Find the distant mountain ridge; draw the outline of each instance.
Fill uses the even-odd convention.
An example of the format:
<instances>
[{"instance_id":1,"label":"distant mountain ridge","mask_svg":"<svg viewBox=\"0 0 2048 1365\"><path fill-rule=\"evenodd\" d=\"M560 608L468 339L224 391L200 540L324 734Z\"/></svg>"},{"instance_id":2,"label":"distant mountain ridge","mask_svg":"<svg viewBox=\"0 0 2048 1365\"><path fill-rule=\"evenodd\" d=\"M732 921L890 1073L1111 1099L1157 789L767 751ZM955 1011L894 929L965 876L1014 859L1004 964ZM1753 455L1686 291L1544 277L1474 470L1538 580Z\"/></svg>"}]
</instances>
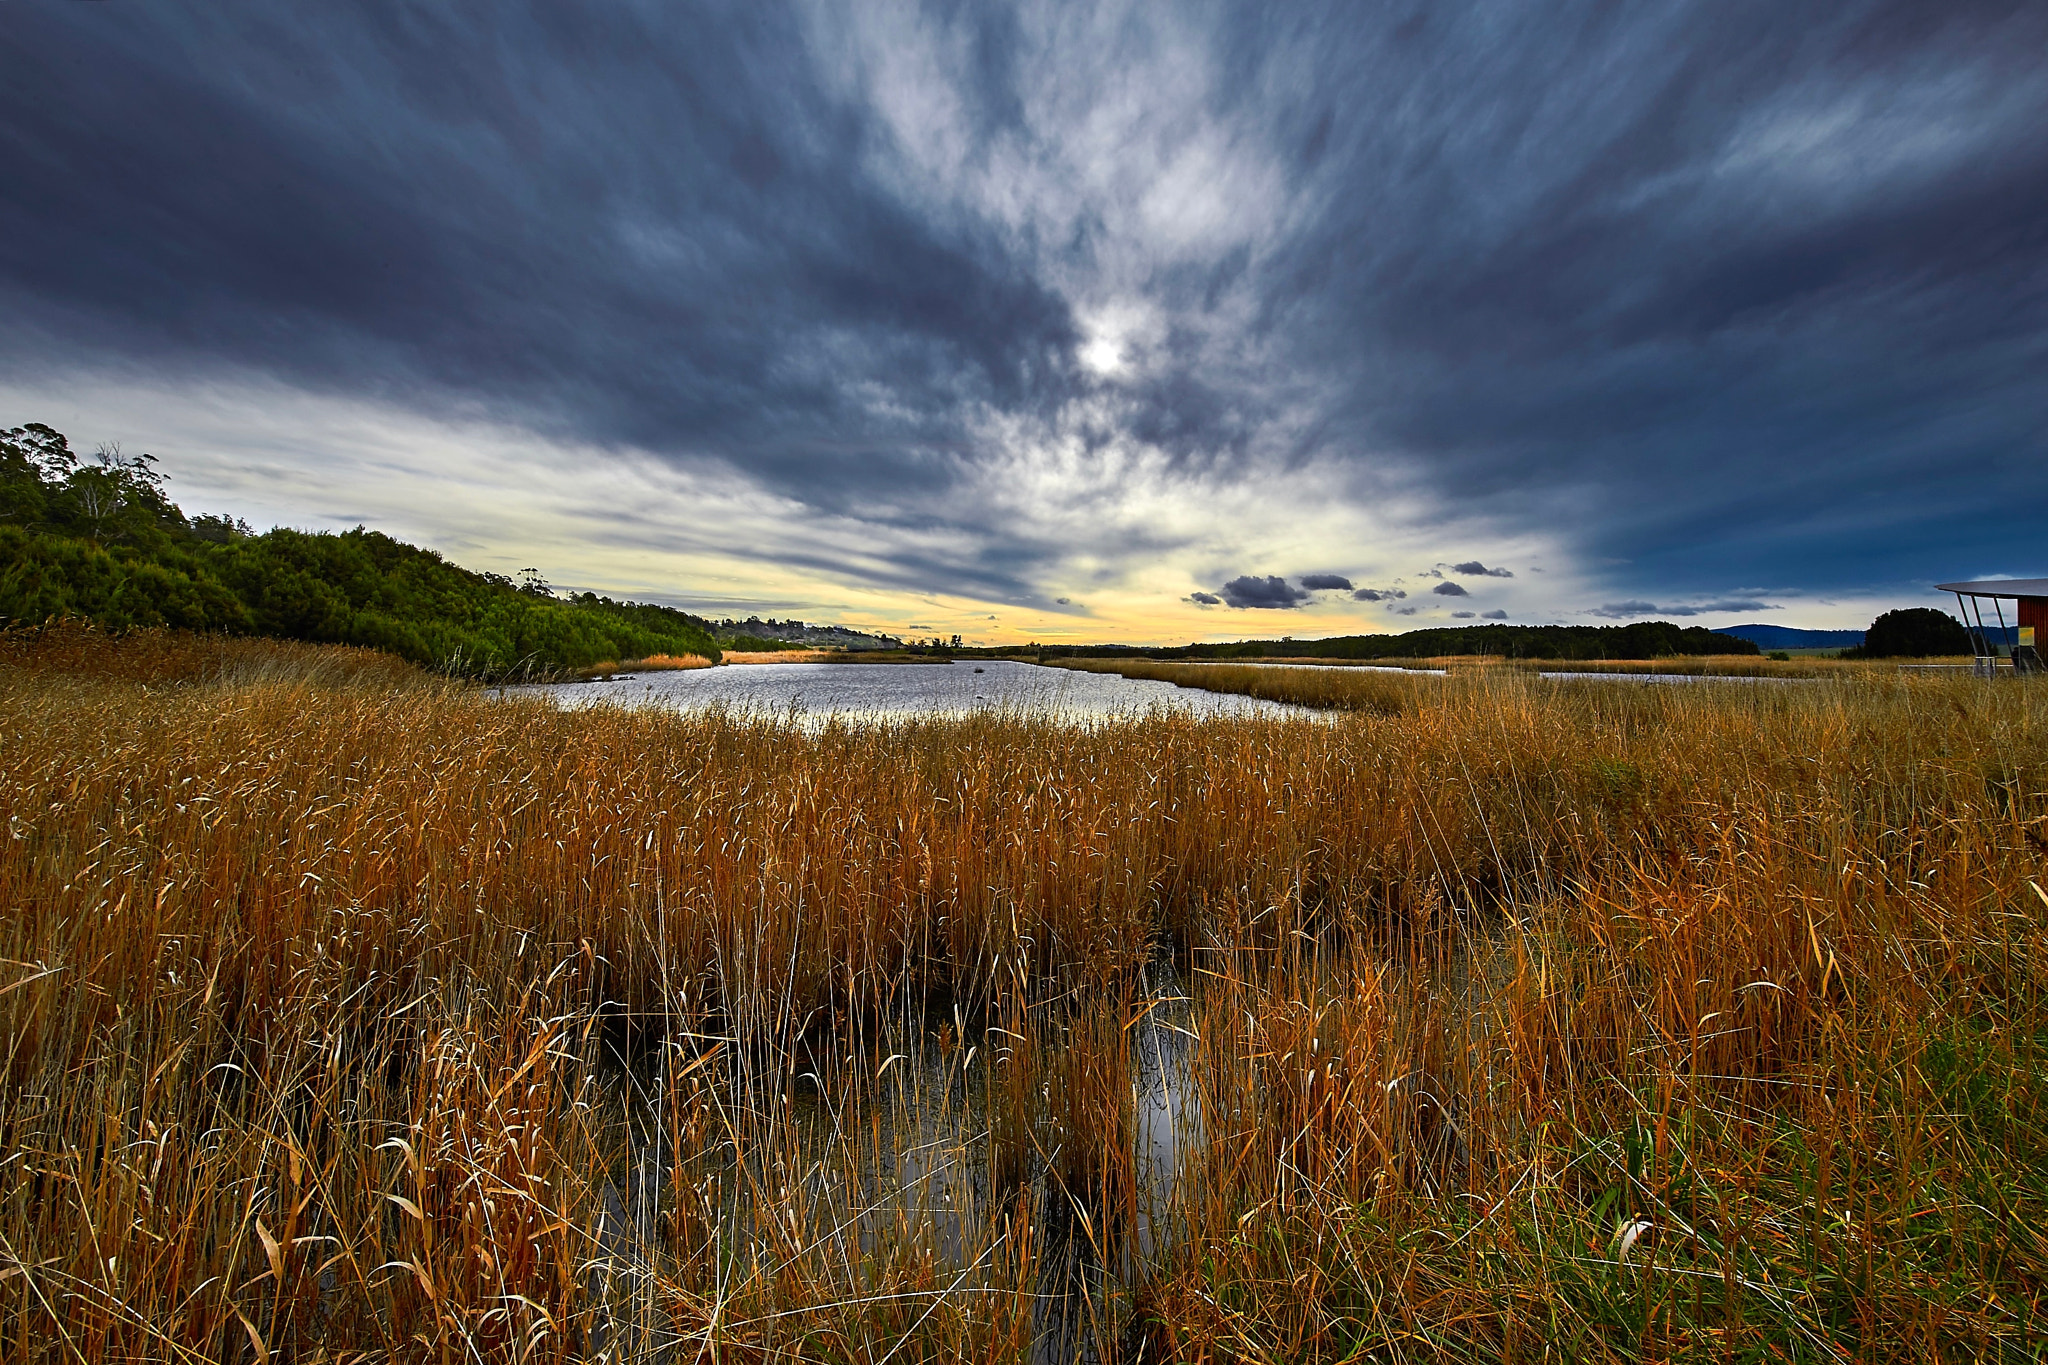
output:
<instances>
[{"instance_id":1,"label":"distant mountain ridge","mask_svg":"<svg viewBox=\"0 0 2048 1365\"><path fill-rule=\"evenodd\" d=\"M1856 647L1864 643L1865 631L1858 629L1832 630L1814 630L1759 623L1716 628L1719 633L1748 640L1765 650Z\"/></svg>"}]
</instances>

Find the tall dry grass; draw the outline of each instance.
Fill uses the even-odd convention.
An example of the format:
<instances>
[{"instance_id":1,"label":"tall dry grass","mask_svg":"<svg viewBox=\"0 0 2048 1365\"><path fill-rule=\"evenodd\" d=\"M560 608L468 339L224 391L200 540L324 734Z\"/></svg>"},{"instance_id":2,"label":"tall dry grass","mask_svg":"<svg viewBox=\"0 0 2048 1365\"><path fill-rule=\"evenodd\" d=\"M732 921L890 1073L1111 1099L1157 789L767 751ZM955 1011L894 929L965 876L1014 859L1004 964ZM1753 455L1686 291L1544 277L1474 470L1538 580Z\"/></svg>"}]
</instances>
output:
<instances>
[{"instance_id":1,"label":"tall dry grass","mask_svg":"<svg viewBox=\"0 0 2048 1365\"><path fill-rule=\"evenodd\" d=\"M55 636L0 646L0 967L0 1352L10 1359L627 1358L1025 1359L1037 1343L1131 1359L1544 1359L2024 1357L2040 1332L2048 1202L2043 1120L2047 692L2024 684L1865 675L1791 689L1542 685L1510 672L1414 682L1398 713L1311 723L1159 717L1091 730L1000 716L807 730L770 719L556 708L388 674L347 653L289 649L223 662L238 644ZM1143 1188L1144 1048L1178 1047L1191 1122L1165 1195ZM1177 962L1190 1002L1161 1001L1160 958Z\"/></svg>"},{"instance_id":2,"label":"tall dry grass","mask_svg":"<svg viewBox=\"0 0 2048 1365\"><path fill-rule=\"evenodd\" d=\"M1673 657L1649 660L1607 660L1585 661L1520 659L1494 661L1495 666L1538 672L1573 674L1652 674L1715 677L1786 678L1792 679L1855 676L1867 673L1889 674L1898 670L1895 662L1885 660L1869 661L1845 660L1809 656L1782 660L1756 656L1726 655Z\"/></svg>"}]
</instances>

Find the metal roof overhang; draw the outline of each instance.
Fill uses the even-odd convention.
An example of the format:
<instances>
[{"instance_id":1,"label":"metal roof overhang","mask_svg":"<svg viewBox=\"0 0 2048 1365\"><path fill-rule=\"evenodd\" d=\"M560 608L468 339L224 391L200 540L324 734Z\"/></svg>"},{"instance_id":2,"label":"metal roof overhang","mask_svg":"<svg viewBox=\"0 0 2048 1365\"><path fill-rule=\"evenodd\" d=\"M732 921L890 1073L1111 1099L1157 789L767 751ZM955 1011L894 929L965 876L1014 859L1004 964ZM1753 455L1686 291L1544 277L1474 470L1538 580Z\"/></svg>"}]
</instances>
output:
<instances>
[{"instance_id":1,"label":"metal roof overhang","mask_svg":"<svg viewBox=\"0 0 2048 1365\"><path fill-rule=\"evenodd\" d=\"M2016 599L2023 597L2048 597L2048 578L2038 579L2018 579L1949 583L1934 585L1937 591L1949 592L1967 596Z\"/></svg>"}]
</instances>

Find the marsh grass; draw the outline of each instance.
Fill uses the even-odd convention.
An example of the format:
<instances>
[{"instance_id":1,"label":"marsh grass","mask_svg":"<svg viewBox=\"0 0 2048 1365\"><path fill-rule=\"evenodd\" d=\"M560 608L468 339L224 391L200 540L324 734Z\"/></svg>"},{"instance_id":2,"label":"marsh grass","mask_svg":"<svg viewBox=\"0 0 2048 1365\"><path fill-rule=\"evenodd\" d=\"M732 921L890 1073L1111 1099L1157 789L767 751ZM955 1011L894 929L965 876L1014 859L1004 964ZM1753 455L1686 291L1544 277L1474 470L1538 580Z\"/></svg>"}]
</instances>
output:
<instances>
[{"instance_id":1,"label":"marsh grass","mask_svg":"<svg viewBox=\"0 0 2048 1365\"><path fill-rule=\"evenodd\" d=\"M1403 672L1419 678L1435 673L1518 672L1534 676L1543 674L1628 676L1641 675L1807 679L1895 672L1898 664L1890 661L1868 662L1810 658L1777 660L1755 656L1692 656L1642 660L1509 659L1496 656L1441 656L1417 659L1328 659L1309 657L1269 658L1253 663L1187 663L1144 659L1046 660L1051 665L1200 686L1205 672L1212 678L1211 690L1239 691L1260 677L1259 668L1287 677L1309 667L1319 675L1347 676L1345 670L1359 670L1355 677L1388 676ZM1304 695L1333 698L1332 702L1307 702L1302 704L1340 706L1350 684L1338 683L1326 690L1312 683L1298 684ZM1935 660L1930 663L1967 667L1969 661Z\"/></svg>"},{"instance_id":2,"label":"marsh grass","mask_svg":"<svg viewBox=\"0 0 2048 1365\"><path fill-rule=\"evenodd\" d=\"M1178 687L1251 696L1265 700L1307 706L1319 709L1357 711L1386 717L1414 711L1424 692L1437 680L1424 673L1409 678L1392 672L1345 668L1311 668L1207 662L1189 663L1123 659L1109 660L1059 659L1047 663L1072 670L1170 683Z\"/></svg>"},{"instance_id":3,"label":"marsh grass","mask_svg":"<svg viewBox=\"0 0 2048 1365\"><path fill-rule=\"evenodd\" d=\"M1512 669L1392 682L1399 702L1320 722L1157 716L1093 728L1001 716L826 726L497 698L343 650L61 631L0 639L0 935L0 1353L11 1359L1012 1359L1086 1349L1100 1359L2023 1358L2036 1349L2048 1256L2044 1121L2048 692L2030 685L1854 672L1794 690L1544 685ZM1173 1158L1171 1233L1135 1255L1143 1049L1166 1020L1182 1041L1195 1124ZM1154 967L1172 959L1190 999L1164 1010Z\"/></svg>"},{"instance_id":4,"label":"marsh grass","mask_svg":"<svg viewBox=\"0 0 2048 1365\"><path fill-rule=\"evenodd\" d=\"M1644 674L1679 675L1706 677L1817 678L1886 674L1896 671L1896 665L1887 661L1868 662L1809 657L1780 660L1750 655L1672 657L1650 660L1607 660L1587 661L1522 659L1501 661L1496 665L1531 672L1584 673L1619 675Z\"/></svg>"},{"instance_id":5,"label":"marsh grass","mask_svg":"<svg viewBox=\"0 0 2048 1365\"><path fill-rule=\"evenodd\" d=\"M729 652L724 656L723 663L730 665L839 662L847 657L847 651L839 649L809 648L791 648L771 651Z\"/></svg>"},{"instance_id":6,"label":"marsh grass","mask_svg":"<svg viewBox=\"0 0 2048 1365\"><path fill-rule=\"evenodd\" d=\"M698 655L678 655L658 654L639 659L603 661L578 670L577 676L583 679L612 679L616 674L690 670L714 667L712 659Z\"/></svg>"}]
</instances>

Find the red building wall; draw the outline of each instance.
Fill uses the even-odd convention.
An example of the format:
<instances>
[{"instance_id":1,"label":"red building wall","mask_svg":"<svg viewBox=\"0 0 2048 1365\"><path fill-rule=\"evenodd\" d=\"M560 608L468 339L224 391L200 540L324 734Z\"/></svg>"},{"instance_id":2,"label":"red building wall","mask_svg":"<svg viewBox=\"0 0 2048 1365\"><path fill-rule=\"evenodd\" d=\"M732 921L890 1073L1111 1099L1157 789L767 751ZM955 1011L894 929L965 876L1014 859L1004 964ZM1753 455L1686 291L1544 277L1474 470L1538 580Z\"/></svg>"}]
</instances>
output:
<instances>
[{"instance_id":1,"label":"red building wall","mask_svg":"<svg viewBox=\"0 0 2048 1365\"><path fill-rule=\"evenodd\" d=\"M2020 597L2017 604L2017 625L2023 628L2034 627L2034 639L2037 649L2048 647L2048 597Z\"/></svg>"}]
</instances>

